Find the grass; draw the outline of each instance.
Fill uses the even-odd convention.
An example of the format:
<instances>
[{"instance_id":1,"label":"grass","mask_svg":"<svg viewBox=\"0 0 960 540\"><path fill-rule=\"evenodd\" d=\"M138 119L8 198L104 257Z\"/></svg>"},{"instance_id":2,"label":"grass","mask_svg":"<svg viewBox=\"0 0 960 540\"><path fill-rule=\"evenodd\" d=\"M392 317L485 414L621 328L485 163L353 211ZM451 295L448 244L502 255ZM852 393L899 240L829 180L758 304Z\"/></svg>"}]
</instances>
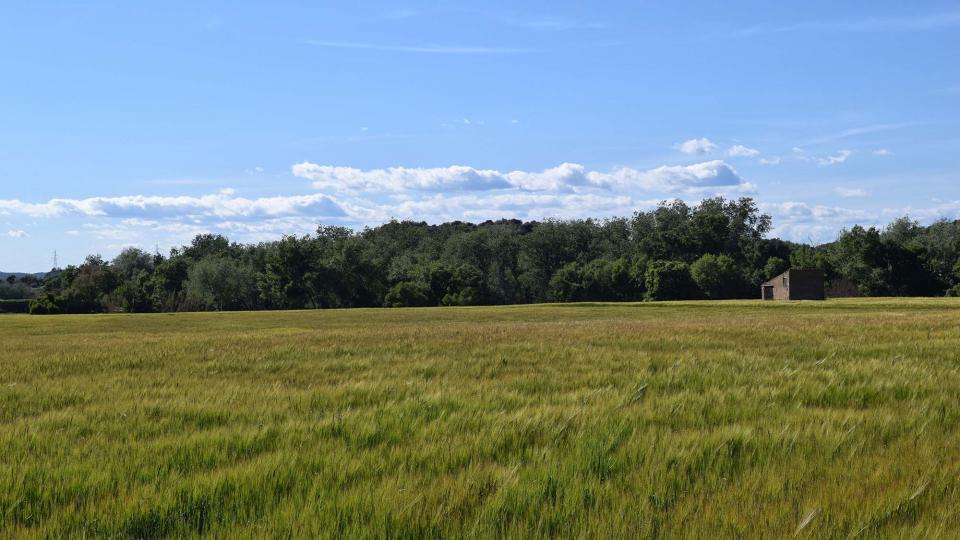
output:
<instances>
[{"instance_id":1,"label":"grass","mask_svg":"<svg viewBox=\"0 0 960 540\"><path fill-rule=\"evenodd\" d=\"M802 303L719 302L193 314L0 317L0 537L390 537L946 537L955 535L960 508L960 301L871 299Z\"/></svg>"}]
</instances>

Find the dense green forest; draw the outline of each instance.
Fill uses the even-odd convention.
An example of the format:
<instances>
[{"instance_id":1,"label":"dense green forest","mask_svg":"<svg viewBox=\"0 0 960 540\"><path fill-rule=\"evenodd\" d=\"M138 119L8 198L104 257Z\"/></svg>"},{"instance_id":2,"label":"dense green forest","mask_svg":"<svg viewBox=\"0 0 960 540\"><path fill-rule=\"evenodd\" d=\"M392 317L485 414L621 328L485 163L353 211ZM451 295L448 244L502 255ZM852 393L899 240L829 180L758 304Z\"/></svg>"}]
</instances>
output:
<instances>
[{"instance_id":1,"label":"dense green forest","mask_svg":"<svg viewBox=\"0 0 960 540\"><path fill-rule=\"evenodd\" d=\"M815 247L767 237L772 219L759 211L753 199L727 200L713 197L693 207L680 201L663 202L655 209L616 219L527 222L504 220L475 224L456 221L437 225L408 221L394 221L357 232L342 227L320 226L314 235L285 237L278 241L249 245L234 243L219 235L199 235L187 246L171 250L168 257L129 247L110 262L92 254L80 265L57 270L40 279L33 276L8 278L0 287L0 299L34 296L24 308L33 313L78 313L122 310L131 312L505 304L546 302L689 299L757 298L759 283L789 268L822 268L829 280L848 279L866 296L936 296L960 294L960 221L939 221L927 227L903 217L882 230L857 226L841 232L835 242Z\"/></svg>"}]
</instances>

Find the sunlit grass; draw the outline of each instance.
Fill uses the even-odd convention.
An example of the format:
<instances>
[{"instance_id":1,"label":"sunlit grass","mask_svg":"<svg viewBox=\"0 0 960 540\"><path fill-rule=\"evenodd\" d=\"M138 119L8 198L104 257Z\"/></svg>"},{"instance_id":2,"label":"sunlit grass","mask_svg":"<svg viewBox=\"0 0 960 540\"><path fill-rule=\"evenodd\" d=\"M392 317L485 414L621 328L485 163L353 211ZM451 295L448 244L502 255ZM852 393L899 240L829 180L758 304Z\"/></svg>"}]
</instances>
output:
<instances>
[{"instance_id":1,"label":"sunlit grass","mask_svg":"<svg viewBox=\"0 0 960 540\"><path fill-rule=\"evenodd\" d=\"M195 314L0 317L0 537L179 537L209 534L225 537L627 537L952 536L960 519L960 301L875 299L801 303L717 302Z\"/></svg>"}]
</instances>

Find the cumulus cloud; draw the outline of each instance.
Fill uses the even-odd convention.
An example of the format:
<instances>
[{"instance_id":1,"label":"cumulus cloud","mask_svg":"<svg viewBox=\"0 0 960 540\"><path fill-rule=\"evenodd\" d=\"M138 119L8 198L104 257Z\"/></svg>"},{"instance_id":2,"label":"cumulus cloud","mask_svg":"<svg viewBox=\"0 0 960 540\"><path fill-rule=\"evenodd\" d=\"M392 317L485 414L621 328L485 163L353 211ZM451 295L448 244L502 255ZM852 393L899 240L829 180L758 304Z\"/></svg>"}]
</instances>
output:
<instances>
[{"instance_id":1,"label":"cumulus cloud","mask_svg":"<svg viewBox=\"0 0 960 540\"><path fill-rule=\"evenodd\" d=\"M402 219L425 219L435 222L465 219L475 221L497 218L514 218L528 220L536 220L553 217L562 218L603 217L630 214L639 208L651 207L656 204L657 199L644 200L621 194L536 193L532 192L506 193L491 193L487 192L453 195L433 194L425 198L404 200L374 207L368 218L372 223L380 223L393 218Z\"/></svg>"},{"instance_id":2,"label":"cumulus cloud","mask_svg":"<svg viewBox=\"0 0 960 540\"><path fill-rule=\"evenodd\" d=\"M439 221L464 219L479 220L512 217L523 219L598 217L629 214L662 198L685 196L696 198L710 194L748 193L756 189L723 160L715 160L687 165L667 165L649 169L621 167L599 172L571 162L538 171L480 169L469 167L360 169L319 165L307 162L293 165L293 174L310 180L316 188L336 190L337 196L320 193L253 198L242 197L229 187L212 194L193 196L162 196L136 195L109 197L57 198L42 202L28 202L15 199L0 199L0 215L66 220L64 228L70 236L86 236L118 244L158 238L174 243L202 232L228 233L243 241L256 241L314 229L319 222L359 226L378 224L393 218ZM7 236L26 234L12 231Z\"/></svg>"},{"instance_id":3,"label":"cumulus cloud","mask_svg":"<svg viewBox=\"0 0 960 540\"><path fill-rule=\"evenodd\" d=\"M639 171L635 169L625 168L618 169L605 176L611 182L623 186L635 185L651 191L676 192L696 192L716 188L734 188L738 191L750 191L754 189L753 184L746 183L732 167L721 160L714 160L685 166L662 166L646 171Z\"/></svg>"},{"instance_id":4,"label":"cumulus cloud","mask_svg":"<svg viewBox=\"0 0 960 540\"><path fill-rule=\"evenodd\" d=\"M910 206L900 209L884 209L883 213L896 217L909 216L922 222L930 222L941 219L953 220L960 219L960 200L934 200L935 205L928 207L914 207Z\"/></svg>"},{"instance_id":5,"label":"cumulus cloud","mask_svg":"<svg viewBox=\"0 0 960 540\"><path fill-rule=\"evenodd\" d=\"M760 151L743 145L737 144L727 149L727 155L731 157L753 157L759 155Z\"/></svg>"},{"instance_id":6,"label":"cumulus cloud","mask_svg":"<svg viewBox=\"0 0 960 540\"><path fill-rule=\"evenodd\" d=\"M8 230L5 235L12 238L25 238L30 236L25 230L13 229L15 230Z\"/></svg>"},{"instance_id":7,"label":"cumulus cloud","mask_svg":"<svg viewBox=\"0 0 960 540\"><path fill-rule=\"evenodd\" d=\"M307 162L303 162L293 165L292 170L293 175L311 180L315 189L400 191L411 190L436 190L440 189L455 190L479 190L505 188L512 187L501 172L491 170L483 170L465 166L453 166L441 168L418 168L392 167L385 169L362 170L358 168L323 165Z\"/></svg>"},{"instance_id":8,"label":"cumulus cloud","mask_svg":"<svg viewBox=\"0 0 960 540\"><path fill-rule=\"evenodd\" d=\"M418 191L436 192L505 190L575 192L590 188L613 189L636 189L667 192L692 191L708 188L735 188L739 190L752 189L731 166L719 159L690 165L676 166L663 166L647 170L625 167L616 168L609 172L591 171L579 164L565 163L540 171L524 171L518 170L506 172L462 166L454 166L439 168L415 168L395 167L369 170L323 165L307 162L295 164L292 168L293 175L311 180L314 188L352 192L363 191L401 192Z\"/></svg>"},{"instance_id":9,"label":"cumulus cloud","mask_svg":"<svg viewBox=\"0 0 960 540\"><path fill-rule=\"evenodd\" d=\"M775 203L760 203L760 209L772 216L774 225L773 236L796 241L819 243L835 240L839 231L857 225L882 228L897 218L906 216L924 223L930 223L939 219L953 220L960 218L960 199L951 201L936 201L936 205L925 207L893 207L864 209L839 206L818 205L795 201Z\"/></svg>"},{"instance_id":10,"label":"cumulus cloud","mask_svg":"<svg viewBox=\"0 0 960 540\"><path fill-rule=\"evenodd\" d=\"M68 215L118 217L146 217L201 216L223 218L259 218L289 215L344 216L345 212L335 200L323 194L281 196L252 199L232 196L232 191L225 190L219 194L199 196L146 196L140 195L113 197L94 197L82 199L52 199L44 203L28 203L17 200L0 200L0 214L18 214L34 217L56 217Z\"/></svg>"},{"instance_id":11,"label":"cumulus cloud","mask_svg":"<svg viewBox=\"0 0 960 540\"><path fill-rule=\"evenodd\" d=\"M707 138L697 138L693 139L690 139L676 145L675 148L686 154L697 155L708 154L716 150L717 145Z\"/></svg>"},{"instance_id":12,"label":"cumulus cloud","mask_svg":"<svg viewBox=\"0 0 960 540\"><path fill-rule=\"evenodd\" d=\"M872 152L873 155L880 156L890 156L894 153L887 149L883 148L879 149L877 149Z\"/></svg>"},{"instance_id":13,"label":"cumulus cloud","mask_svg":"<svg viewBox=\"0 0 960 540\"><path fill-rule=\"evenodd\" d=\"M861 198L869 196L869 193L865 190L861 188L836 187L834 190L836 193L842 197L849 198Z\"/></svg>"},{"instance_id":14,"label":"cumulus cloud","mask_svg":"<svg viewBox=\"0 0 960 540\"><path fill-rule=\"evenodd\" d=\"M241 196L228 187L212 194L173 196L132 195L110 197L58 198L39 202L0 198L0 216L61 220L60 229L72 238L93 239L104 249L134 245L143 247L180 245L199 233L221 233L243 243L275 239L285 234L303 234L314 230L321 223L355 226L376 225L394 218L436 222L458 220L573 218L627 216L639 209L651 208L664 198L684 198L691 201L712 194L751 193L756 187L744 180L733 167L719 159L686 165L668 165L647 169L622 166L598 172L576 163L564 163L544 169L503 171L462 166L431 168L394 167L368 170L303 162L292 165L292 172L326 193L250 198Z\"/></svg>"},{"instance_id":15,"label":"cumulus cloud","mask_svg":"<svg viewBox=\"0 0 960 540\"><path fill-rule=\"evenodd\" d=\"M833 241L840 230L859 224L866 226L880 225L888 217L881 217L875 212L836 206L814 205L803 202L789 201L777 203L761 203L760 208L772 216L774 225L773 235L790 240L817 243Z\"/></svg>"},{"instance_id":16,"label":"cumulus cloud","mask_svg":"<svg viewBox=\"0 0 960 540\"><path fill-rule=\"evenodd\" d=\"M767 158L763 158L759 159L759 163L765 165L778 165L781 163L781 159L778 155L777 157Z\"/></svg>"}]
</instances>

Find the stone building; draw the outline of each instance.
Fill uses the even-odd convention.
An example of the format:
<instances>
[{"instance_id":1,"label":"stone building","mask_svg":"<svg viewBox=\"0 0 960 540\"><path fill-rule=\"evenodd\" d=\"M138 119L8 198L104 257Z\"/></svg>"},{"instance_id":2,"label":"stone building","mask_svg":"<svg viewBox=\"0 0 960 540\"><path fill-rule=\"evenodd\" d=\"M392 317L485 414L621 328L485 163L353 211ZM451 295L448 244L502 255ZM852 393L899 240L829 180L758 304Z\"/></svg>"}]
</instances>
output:
<instances>
[{"instance_id":1,"label":"stone building","mask_svg":"<svg viewBox=\"0 0 960 540\"><path fill-rule=\"evenodd\" d=\"M808 270L791 269L775 277L761 285L761 298L765 300L821 300L825 299L824 275L822 271L814 269Z\"/></svg>"}]
</instances>

